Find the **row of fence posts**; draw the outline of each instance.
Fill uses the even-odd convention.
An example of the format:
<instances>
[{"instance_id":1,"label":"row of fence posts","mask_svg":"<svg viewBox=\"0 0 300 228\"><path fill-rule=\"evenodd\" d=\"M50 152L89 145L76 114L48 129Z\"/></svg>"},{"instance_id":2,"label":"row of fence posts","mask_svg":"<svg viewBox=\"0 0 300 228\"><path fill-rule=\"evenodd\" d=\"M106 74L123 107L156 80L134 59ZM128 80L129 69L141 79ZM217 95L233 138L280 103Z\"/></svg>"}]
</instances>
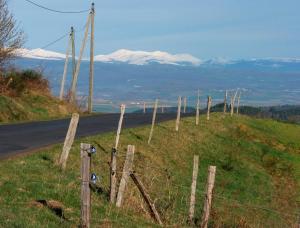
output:
<instances>
[{"instance_id":1,"label":"row of fence posts","mask_svg":"<svg viewBox=\"0 0 300 228\"><path fill-rule=\"evenodd\" d=\"M110 203L114 204L115 202L117 207L121 207L122 202L129 176L136 185L148 206L152 217L162 226L162 222L153 202L144 186L132 169L135 149L134 145L128 145L125 162L123 168L122 177L120 182L118 191L116 191L117 184L117 180L116 176L117 172L117 154L122 125L126 107L123 103L120 108L120 117L117 130L114 147L112 147L110 169ZM91 195L90 186L95 184L97 178L96 174L90 172L91 157L96 151L95 147L85 143L81 143L81 188L81 227L89 227L90 221ZM79 119L79 115L75 112L72 116L67 134L65 140L59 162L58 163L64 171L66 167L68 156L74 140ZM210 166L209 168L207 184L201 227L207 227L208 220L212 201L212 192L214 185L216 166ZM195 201L198 170L199 157L194 155L194 161L191 191L191 196L189 212L189 221L192 222L194 215ZM155 124L158 105L158 99L156 99L153 109L152 124L148 140L148 144L150 144L153 134ZM179 131L180 118L182 101L182 97L178 96L178 106L175 130ZM199 125L200 101L200 92L198 91L196 110L196 125ZM212 103L212 98L208 95L207 106L207 120L210 120L210 111ZM234 95L231 96L231 101L230 105L231 109L231 114L234 107L235 100L238 92L237 90ZM224 113L226 113L227 105L227 98L228 94L226 90L224 100ZM183 112L186 111L187 98L183 98L184 107ZM237 115L240 99L240 95L239 93L238 100ZM146 103L144 103L144 114L146 111Z\"/></svg>"},{"instance_id":2,"label":"row of fence posts","mask_svg":"<svg viewBox=\"0 0 300 228\"><path fill-rule=\"evenodd\" d=\"M81 220L80 227L90 227L91 203L91 193L90 186L94 184L97 178L95 174L90 174L91 160L92 155L96 152L94 147L89 144L81 143ZM149 194L141 181L132 169L135 150L135 145L128 145L126 157L116 200L116 207L121 207L123 200L127 183L130 176L140 192L144 200L148 206L150 215L158 224L163 225L162 221L153 201L151 199ZM212 198L215 180L216 166L209 166L208 172L206 188L204 200L203 211L200 228L206 228L208 223L212 202ZM191 191L188 220L190 224L194 224L194 217L196 201L196 190L198 174L199 160L199 156L195 154L194 158ZM110 203L115 203L115 200L110 200ZM110 192L114 191L111 187ZM112 197L115 198L115 193Z\"/></svg>"}]
</instances>

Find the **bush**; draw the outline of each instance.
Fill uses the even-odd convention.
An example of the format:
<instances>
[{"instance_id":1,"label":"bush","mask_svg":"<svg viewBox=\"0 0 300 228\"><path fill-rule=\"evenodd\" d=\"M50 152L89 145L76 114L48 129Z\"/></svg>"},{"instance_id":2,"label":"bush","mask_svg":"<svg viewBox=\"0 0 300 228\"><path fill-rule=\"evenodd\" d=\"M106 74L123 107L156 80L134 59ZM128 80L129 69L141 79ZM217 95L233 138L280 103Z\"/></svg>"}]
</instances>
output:
<instances>
[{"instance_id":1,"label":"bush","mask_svg":"<svg viewBox=\"0 0 300 228\"><path fill-rule=\"evenodd\" d=\"M49 85L48 80L44 79L42 74L41 73L34 70L27 70L19 71L13 70L11 71L0 75L0 83L1 93L3 93L7 94L11 96L19 96L21 95L28 90L32 90L41 92L46 93L44 92L49 93Z\"/></svg>"}]
</instances>

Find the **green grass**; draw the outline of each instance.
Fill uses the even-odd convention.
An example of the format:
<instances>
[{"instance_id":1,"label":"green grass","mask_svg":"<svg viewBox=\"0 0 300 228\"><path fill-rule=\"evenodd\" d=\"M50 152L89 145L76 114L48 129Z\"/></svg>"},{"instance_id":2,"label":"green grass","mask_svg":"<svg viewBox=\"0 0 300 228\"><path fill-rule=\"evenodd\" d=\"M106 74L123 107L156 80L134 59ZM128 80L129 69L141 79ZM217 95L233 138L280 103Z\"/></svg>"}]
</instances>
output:
<instances>
[{"instance_id":1,"label":"green grass","mask_svg":"<svg viewBox=\"0 0 300 228\"><path fill-rule=\"evenodd\" d=\"M36 120L46 120L60 118L68 116L72 112L77 110L71 105L61 101L49 95L45 95L31 91L27 93L23 94L19 97L11 97L3 95L0 95L0 123L15 122L29 121Z\"/></svg>"},{"instance_id":2,"label":"green grass","mask_svg":"<svg viewBox=\"0 0 300 228\"><path fill-rule=\"evenodd\" d=\"M293 227L298 220L300 197L299 193L300 179L300 126L269 120L255 119L243 116L232 118L214 113L208 123L202 115L199 127L194 125L194 118L186 118L181 121L179 134L175 132L175 120L159 124L155 128L151 145L147 144L150 126L124 130L121 135L118 157L118 178L120 178L128 144L135 145L134 169L147 189L161 215L164 224L185 227L187 222L193 161L193 155L199 155L199 172L197 188L195 221L198 226L201 219L208 165L217 165L217 170L212 209L209 227ZM104 189L102 193L92 193L92 227L155 227L156 225L148 214L146 206L132 180L128 182L123 206L119 209L108 203L109 185L109 165L111 148L114 144L115 132L102 135L84 138L75 142L70 153L66 171L62 172L55 164L61 152L62 145L57 145L34 154L0 162L0 226L7 227L74 227L80 223L80 142L91 143L97 147L97 154L92 157L92 172L96 172L100 177L99 185ZM42 199L60 201L64 206L66 220L62 220L46 207L38 206L33 201Z\"/></svg>"}]
</instances>

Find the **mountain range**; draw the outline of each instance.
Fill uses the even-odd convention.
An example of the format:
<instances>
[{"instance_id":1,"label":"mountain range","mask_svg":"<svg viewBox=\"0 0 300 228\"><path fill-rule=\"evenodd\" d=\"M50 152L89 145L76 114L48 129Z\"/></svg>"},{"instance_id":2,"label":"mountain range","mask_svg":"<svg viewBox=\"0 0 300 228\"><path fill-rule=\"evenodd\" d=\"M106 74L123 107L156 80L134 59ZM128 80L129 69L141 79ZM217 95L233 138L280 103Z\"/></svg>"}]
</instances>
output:
<instances>
[{"instance_id":1,"label":"mountain range","mask_svg":"<svg viewBox=\"0 0 300 228\"><path fill-rule=\"evenodd\" d=\"M262 58L240 59L235 60L223 58L216 58L207 60L203 60L193 56L189 54L171 54L167 52L159 51L136 51L124 49L121 49L116 51L109 54L102 54L94 56L94 61L98 62L109 63L122 63L138 65L145 65L153 63L164 64L187 66L205 66L210 65L214 66L219 65L234 65L243 63L254 64L258 66L264 64L268 64L269 67L277 68L281 66L281 64L296 64L300 63L300 58ZM20 57L25 58L35 59L56 60L61 60L65 59L66 55L62 53L46 50L38 48L30 50L28 49L18 49L16 54ZM87 57L82 59L85 61L88 61Z\"/></svg>"},{"instance_id":2,"label":"mountain range","mask_svg":"<svg viewBox=\"0 0 300 228\"><path fill-rule=\"evenodd\" d=\"M110 54L95 56L94 72L94 100L98 105L115 103L118 111L118 103L138 104L144 101L151 102L158 97L161 102L176 105L178 95L187 96L189 103L194 105L198 88L201 92L202 105L205 106L206 95L211 95L214 103L223 102L224 90L233 90L239 88L242 93L241 104L256 105L300 104L300 60L293 58L276 58L231 60L219 58L207 60L202 60L188 54L171 54L164 52L133 51L122 49ZM23 49L18 51L20 57L15 60L16 67L21 69L32 68L42 69L45 75L49 80L54 94L58 94L65 61L65 54L39 49L29 50ZM89 60L84 58L82 62L78 79L78 96L82 98L87 97L89 74ZM68 68L66 91L70 86L72 69L71 64Z\"/></svg>"}]
</instances>

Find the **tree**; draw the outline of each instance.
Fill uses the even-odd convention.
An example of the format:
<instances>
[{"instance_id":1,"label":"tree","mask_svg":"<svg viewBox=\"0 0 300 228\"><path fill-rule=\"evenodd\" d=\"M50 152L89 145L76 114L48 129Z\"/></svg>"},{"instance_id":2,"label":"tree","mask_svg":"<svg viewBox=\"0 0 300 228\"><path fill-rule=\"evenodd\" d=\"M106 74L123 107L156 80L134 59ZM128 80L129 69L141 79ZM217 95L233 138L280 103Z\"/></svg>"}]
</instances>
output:
<instances>
[{"instance_id":1,"label":"tree","mask_svg":"<svg viewBox=\"0 0 300 228\"><path fill-rule=\"evenodd\" d=\"M24 35L22 30L20 30L16 23L16 21L11 13L9 12L6 0L0 0L0 69L4 69L3 68L8 61L12 58L16 56L16 50L22 46L24 42Z\"/></svg>"}]
</instances>

